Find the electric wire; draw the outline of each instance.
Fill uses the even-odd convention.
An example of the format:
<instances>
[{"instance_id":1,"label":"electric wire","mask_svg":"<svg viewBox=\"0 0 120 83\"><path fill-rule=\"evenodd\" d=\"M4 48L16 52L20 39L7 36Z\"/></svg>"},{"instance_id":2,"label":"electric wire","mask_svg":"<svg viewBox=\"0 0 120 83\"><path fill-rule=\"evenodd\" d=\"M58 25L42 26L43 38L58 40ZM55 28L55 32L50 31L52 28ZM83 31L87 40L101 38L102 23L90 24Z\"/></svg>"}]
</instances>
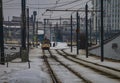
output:
<instances>
[{"instance_id":1,"label":"electric wire","mask_svg":"<svg viewBox=\"0 0 120 83\"><path fill-rule=\"evenodd\" d=\"M69 8L66 9L68 9L78 6L78 5L88 3L88 2L89 1L91 1L89 0L87 1L87 2L81 3L76 5ZM57 17L62 15L63 16L67 15L65 14L67 13L55 16L53 17ZM82 7L81 7L76 10L82 9L84 8ZM79 13L84 15L84 13L83 12ZM75 12L74 10L71 14L75 13ZM69 13L67 14L68 15L69 15Z\"/></svg>"},{"instance_id":2,"label":"electric wire","mask_svg":"<svg viewBox=\"0 0 120 83\"><path fill-rule=\"evenodd\" d=\"M81 0L76 0L72 1L66 4L67 3L57 6L57 5L52 8L55 8L60 7L72 4L73 3L80 1L83 1ZM65 13L65 15L66 15L66 14Z\"/></svg>"},{"instance_id":3,"label":"electric wire","mask_svg":"<svg viewBox=\"0 0 120 83\"><path fill-rule=\"evenodd\" d=\"M15 0L10 0L3 2L4 3L8 3L13 1Z\"/></svg>"},{"instance_id":4,"label":"electric wire","mask_svg":"<svg viewBox=\"0 0 120 83\"><path fill-rule=\"evenodd\" d=\"M56 3L46 3L46 4L40 4L40 3L37 3L37 4L27 3L26 5L39 5L39 6L42 5L43 6L43 5L55 5ZM70 3L71 1L63 1L56 4ZM12 5L12 3L6 3L6 2L4 2L4 5ZM17 5L22 3L14 3L14 5ZM10 0L11 1L11 0ZM13 0L12 1L13 1Z\"/></svg>"},{"instance_id":5,"label":"electric wire","mask_svg":"<svg viewBox=\"0 0 120 83\"><path fill-rule=\"evenodd\" d=\"M84 5L86 2L85 2L78 4L68 8L65 10L68 10L78 6ZM79 9L84 9L80 7Z\"/></svg>"},{"instance_id":6,"label":"electric wire","mask_svg":"<svg viewBox=\"0 0 120 83\"><path fill-rule=\"evenodd\" d=\"M84 2L84 4L89 2L90 1L92 0L88 0L87 2ZM72 14L76 11L74 11L70 14ZM77 10L81 9L82 8L78 8Z\"/></svg>"},{"instance_id":7,"label":"electric wire","mask_svg":"<svg viewBox=\"0 0 120 83\"><path fill-rule=\"evenodd\" d=\"M28 6L33 9L42 9L55 8L64 6L77 2L78 1L82 1L80 0L76 0L66 3L64 1L65 4L58 5L50 7L49 6L47 7L30 7L30 5L26 4ZM18 9L20 8L13 8L15 7L11 8L13 7L10 8L10 6L7 8L5 5L6 9ZM61 3L63 3L62 1ZM14 6L13 4L12 6ZM67 2L67 1L66 0L66 2ZM14 4L15 4L15 3L14 2ZM56 4L56 3L55 2L55 4ZM57 2L57 4L58 4L58 3ZM20 5L21 7L21 4ZM18 5L17 4L17 6L18 6Z\"/></svg>"},{"instance_id":8,"label":"electric wire","mask_svg":"<svg viewBox=\"0 0 120 83\"><path fill-rule=\"evenodd\" d=\"M52 3L44 4L29 4L28 2L28 5L55 5L56 3ZM62 1L64 2L57 3L58 4L68 3L72 1Z\"/></svg>"},{"instance_id":9,"label":"electric wire","mask_svg":"<svg viewBox=\"0 0 120 83\"><path fill-rule=\"evenodd\" d=\"M48 9L56 8L68 5L72 4L76 2L80 1L82 0L76 0L72 1L68 3L63 4L55 6L54 6Z\"/></svg>"},{"instance_id":10,"label":"electric wire","mask_svg":"<svg viewBox=\"0 0 120 83\"><path fill-rule=\"evenodd\" d=\"M26 4L30 9L38 9L39 12L39 9L48 9L48 8L53 8L54 7L54 8L63 7L64 6L70 5L76 2L75 2L82 1L82 0L75 0L73 1L74 0L68 2L68 1L62 1L62 2L60 2L59 3L57 2L58 3L40 4L39 2L38 4L29 4L29 3L26 3ZM11 5L11 7L7 7L5 6L4 9L16 9L17 10L17 9L21 9L21 7L12 7L12 6L17 5L17 6L20 4L21 5L21 3L16 3L16 4L14 3L14 5ZM5 2L4 4L8 5L13 3L10 3L8 4L8 2L11 2L15 0L9 0L9 1L7 1L7 3ZM66 9L67 9L73 8L79 5L78 3L78 4ZM45 7L39 7L39 5L47 5ZM32 7L33 5L38 5L38 7ZM52 7L50 7L50 5L56 5L56 6L52 6ZM62 14L62 16L66 15L66 14ZM44 15L46 12L44 12ZM53 12L50 13L53 14ZM59 16L61 16L60 14ZM47 6L49 6L47 7ZM67 14L67 15L69 15ZM53 17L52 15L51 15ZM64 3L64 4L63 4ZM80 7L81 8L81 7Z\"/></svg>"}]
</instances>

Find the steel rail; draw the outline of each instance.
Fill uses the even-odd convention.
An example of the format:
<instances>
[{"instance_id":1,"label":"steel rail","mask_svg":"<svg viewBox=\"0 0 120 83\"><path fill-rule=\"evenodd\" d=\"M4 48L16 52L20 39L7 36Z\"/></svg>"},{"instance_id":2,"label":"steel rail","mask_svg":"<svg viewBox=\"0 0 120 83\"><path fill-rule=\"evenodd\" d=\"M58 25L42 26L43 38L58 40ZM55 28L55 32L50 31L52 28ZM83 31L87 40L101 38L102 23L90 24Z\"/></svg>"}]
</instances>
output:
<instances>
[{"instance_id":1,"label":"steel rail","mask_svg":"<svg viewBox=\"0 0 120 83\"><path fill-rule=\"evenodd\" d=\"M49 52L52 58L53 58L63 66L66 68L76 76L81 79L86 83L93 83L91 81L86 78L85 78L80 74L71 68L70 67L59 60L58 59L58 58L53 55L52 54L50 50L49 51Z\"/></svg>"},{"instance_id":2,"label":"steel rail","mask_svg":"<svg viewBox=\"0 0 120 83\"><path fill-rule=\"evenodd\" d=\"M56 50L59 54L67 59L76 63L84 66L94 70L94 71L98 71L98 73L101 73L105 75L106 76L110 77L111 75L111 78L115 78L119 80L120 78L119 72L120 74L120 72L116 71L113 70L105 67L99 66L101 65L96 65L91 63L80 60L77 59L73 57L67 55L67 56L59 51L57 50ZM113 72L115 73L112 73Z\"/></svg>"},{"instance_id":3,"label":"steel rail","mask_svg":"<svg viewBox=\"0 0 120 83\"><path fill-rule=\"evenodd\" d=\"M77 55L74 55L66 53L64 50L60 50L64 52L63 53L67 55L76 59L79 60L89 63L103 67L116 71L120 72L120 70L118 69L116 69L112 67L106 66L99 64L89 61L85 60L75 57L73 57Z\"/></svg>"},{"instance_id":4,"label":"steel rail","mask_svg":"<svg viewBox=\"0 0 120 83\"><path fill-rule=\"evenodd\" d=\"M48 68L48 70L50 74L51 78L53 82L54 83L61 83L56 76L49 63L47 59L47 55L46 57L45 52L43 49L43 55L44 61Z\"/></svg>"}]
</instances>

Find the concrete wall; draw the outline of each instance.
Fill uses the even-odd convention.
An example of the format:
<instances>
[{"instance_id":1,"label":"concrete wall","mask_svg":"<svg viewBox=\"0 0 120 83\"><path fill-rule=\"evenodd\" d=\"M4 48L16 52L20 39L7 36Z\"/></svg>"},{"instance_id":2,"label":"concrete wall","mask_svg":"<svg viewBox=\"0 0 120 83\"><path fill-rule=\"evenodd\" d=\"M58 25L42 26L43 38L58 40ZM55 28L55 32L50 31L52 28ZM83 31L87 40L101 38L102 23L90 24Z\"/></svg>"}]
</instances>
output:
<instances>
[{"instance_id":1,"label":"concrete wall","mask_svg":"<svg viewBox=\"0 0 120 83\"><path fill-rule=\"evenodd\" d=\"M104 47L104 57L110 58L118 60L120 60L120 36L117 37L111 41L105 44ZM100 54L101 50L100 52L100 47L93 49L89 51L91 54L95 54L96 55L101 56L101 52ZM117 44L117 48L112 48L112 44L114 43Z\"/></svg>"}]
</instances>

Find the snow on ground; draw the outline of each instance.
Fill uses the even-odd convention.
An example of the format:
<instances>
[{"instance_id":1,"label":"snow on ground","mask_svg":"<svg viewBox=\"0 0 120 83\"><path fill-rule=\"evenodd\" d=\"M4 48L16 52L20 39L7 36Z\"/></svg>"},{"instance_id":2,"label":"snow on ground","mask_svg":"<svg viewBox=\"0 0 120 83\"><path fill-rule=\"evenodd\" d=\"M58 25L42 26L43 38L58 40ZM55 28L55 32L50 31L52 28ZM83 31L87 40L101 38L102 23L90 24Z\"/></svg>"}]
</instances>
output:
<instances>
[{"instance_id":1,"label":"snow on ground","mask_svg":"<svg viewBox=\"0 0 120 83\"><path fill-rule=\"evenodd\" d=\"M81 74L81 76L89 80L91 80L92 83L120 83L118 81L114 80L112 78L109 78L101 74L96 73L96 72L86 67L84 67L82 65L79 65L64 58L63 56L56 55L56 57L58 57L60 61L61 61L66 64L69 65L70 68L74 69L76 71ZM74 82L69 82L69 83L76 83L75 81ZM69 51L70 49L67 50L65 51ZM73 81L74 79L72 78ZM59 73L61 75L61 73ZM70 75L71 77L72 75ZM81 83L80 81L79 83ZM64 82L63 82L64 83ZM68 82L67 82L68 83ZM78 82L77 82L78 83Z\"/></svg>"},{"instance_id":2,"label":"snow on ground","mask_svg":"<svg viewBox=\"0 0 120 83\"><path fill-rule=\"evenodd\" d=\"M97 58L90 56L89 55L87 59L86 57L85 52L84 50L79 50L79 55L77 55L76 50L76 48L73 48L73 52L70 51L70 49L65 49L64 51L68 53L76 55L78 58L89 61L95 63L106 66L118 69L119 71L120 69L120 62L115 62L109 61L105 59L104 62L103 61L102 63L100 58Z\"/></svg>"},{"instance_id":3,"label":"snow on ground","mask_svg":"<svg viewBox=\"0 0 120 83\"><path fill-rule=\"evenodd\" d=\"M21 60L19 59L17 59L13 61L8 63L8 67L5 66L7 65L0 65L0 83L50 83L50 81L51 81L49 76L46 72L47 69L45 69L45 66L42 59L40 59L41 54L42 56L42 50L41 52L40 48L34 48L36 49L32 49L30 52L30 62L31 66L30 70L28 67L28 63L21 63ZM51 47L51 49L58 48L60 49L68 47L67 46L67 44L66 43L62 43L58 42L56 47Z\"/></svg>"},{"instance_id":4,"label":"snow on ground","mask_svg":"<svg viewBox=\"0 0 120 83\"><path fill-rule=\"evenodd\" d=\"M12 73L10 78L8 79L8 83L49 83L48 79L46 78L47 76L45 73L39 70L33 69L26 69L26 70L15 72L17 73Z\"/></svg>"},{"instance_id":5,"label":"snow on ground","mask_svg":"<svg viewBox=\"0 0 120 83\"><path fill-rule=\"evenodd\" d=\"M5 66L7 65L0 65L0 83L51 83L51 80L47 72L47 70L44 63L43 64L43 59L40 58L41 55L42 57L42 52L40 48L41 47L37 48L31 49L30 54L30 62L31 66L30 70L28 67L28 63L23 63L19 62L22 60L18 59L14 60L13 62L9 62L8 67ZM105 65L114 67L120 69L120 65L117 64L119 63L110 62L104 61L106 62L100 62L100 61L98 58L97 60L94 58L88 57L90 58L85 58L85 54L84 51L80 51L81 54L76 56L82 57L80 56L82 56L83 59L86 59L100 64L104 64ZM66 43L57 42L57 46L49 48L51 49L55 49L58 48L56 49L68 48L65 51L69 53L71 53L70 50L70 49L67 45ZM72 54L76 54L76 48L74 48ZM87 75L88 75L88 73L84 74Z\"/></svg>"},{"instance_id":6,"label":"snow on ground","mask_svg":"<svg viewBox=\"0 0 120 83\"><path fill-rule=\"evenodd\" d=\"M61 42L57 42L55 47L49 47L52 49L60 49L69 48L67 45L67 43ZM51 43L53 44L53 42ZM54 45L52 45L52 46L53 46Z\"/></svg>"},{"instance_id":7,"label":"snow on ground","mask_svg":"<svg viewBox=\"0 0 120 83\"><path fill-rule=\"evenodd\" d=\"M5 66L7 65L0 65L0 83L50 83L50 81L51 81L49 76L44 70L43 72L43 68L45 70L44 64L42 59L40 59L40 54L42 54L42 51L41 53L40 48L34 48L36 49L32 49L30 52L30 62L31 66L30 70L28 67L28 63L22 63L20 59L17 59L13 61L8 63L8 67Z\"/></svg>"}]
</instances>

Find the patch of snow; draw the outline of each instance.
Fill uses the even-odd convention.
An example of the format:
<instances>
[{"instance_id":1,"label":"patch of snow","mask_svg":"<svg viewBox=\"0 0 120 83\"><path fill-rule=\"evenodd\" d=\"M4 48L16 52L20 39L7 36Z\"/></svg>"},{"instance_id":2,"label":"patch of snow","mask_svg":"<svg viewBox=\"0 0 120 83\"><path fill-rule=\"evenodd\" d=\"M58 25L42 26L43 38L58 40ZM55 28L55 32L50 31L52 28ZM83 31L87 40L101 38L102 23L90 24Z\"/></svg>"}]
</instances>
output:
<instances>
[{"instance_id":1,"label":"patch of snow","mask_svg":"<svg viewBox=\"0 0 120 83\"><path fill-rule=\"evenodd\" d=\"M51 47L51 49L60 49L69 48L67 45L67 43L63 42L55 42L55 47ZM53 42L52 43L53 45Z\"/></svg>"},{"instance_id":2,"label":"patch of snow","mask_svg":"<svg viewBox=\"0 0 120 83\"><path fill-rule=\"evenodd\" d=\"M5 65L0 65L0 83L51 83L51 80L47 72L47 69L44 64L44 60L41 58L40 58L42 55L42 51L40 46L39 48L35 48L30 50L30 55L29 55L31 63L31 69L28 69L27 63L13 63L9 62L9 66L7 69L6 65L4 66ZM120 82L113 80L115 79L108 78L104 76L104 77L101 75L96 75L98 74L85 68L80 67L78 66L74 66L77 65L73 63L67 60L66 60L60 56L57 56L59 59L67 64L71 64L70 67L79 72L85 77L89 79L90 80L94 81L94 83L98 83L98 80L100 80L99 83L118 83ZM80 55L77 55L77 57L83 59L97 63L103 65L113 67L119 69L120 67L119 63L115 62L111 62L107 61L103 62L100 62L100 59L97 59L93 57L86 58L85 56L85 52L80 50ZM76 54L76 48L73 47L73 52L70 52L70 48L67 46L67 43L61 42L57 42L55 47L51 47L51 49L56 49L69 48L69 49L64 50L69 53ZM63 78L64 83L74 83L75 81L74 82L70 80L73 80L73 79L72 75L65 74L63 77L64 72L62 73L57 71L59 69L55 67L53 68L56 70L61 78ZM64 80L65 76L67 79L67 75L68 76L70 82L69 82L65 79ZM67 71L62 69L64 68L58 68L60 69L64 71ZM17 59L16 59L17 61L19 60ZM55 64L54 62L53 64ZM80 83L79 81L78 83ZM46 72L43 72L44 71Z\"/></svg>"},{"instance_id":3,"label":"patch of snow","mask_svg":"<svg viewBox=\"0 0 120 83\"><path fill-rule=\"evenodd\" d=\"M28 70L19 71L15 73L12 73L9 79L8 78L8 83L49 83L50 81L49 77L47 77L46 73L43 72L38 70L32 69L26 69Z\"/></svg>"}]
</instances>

